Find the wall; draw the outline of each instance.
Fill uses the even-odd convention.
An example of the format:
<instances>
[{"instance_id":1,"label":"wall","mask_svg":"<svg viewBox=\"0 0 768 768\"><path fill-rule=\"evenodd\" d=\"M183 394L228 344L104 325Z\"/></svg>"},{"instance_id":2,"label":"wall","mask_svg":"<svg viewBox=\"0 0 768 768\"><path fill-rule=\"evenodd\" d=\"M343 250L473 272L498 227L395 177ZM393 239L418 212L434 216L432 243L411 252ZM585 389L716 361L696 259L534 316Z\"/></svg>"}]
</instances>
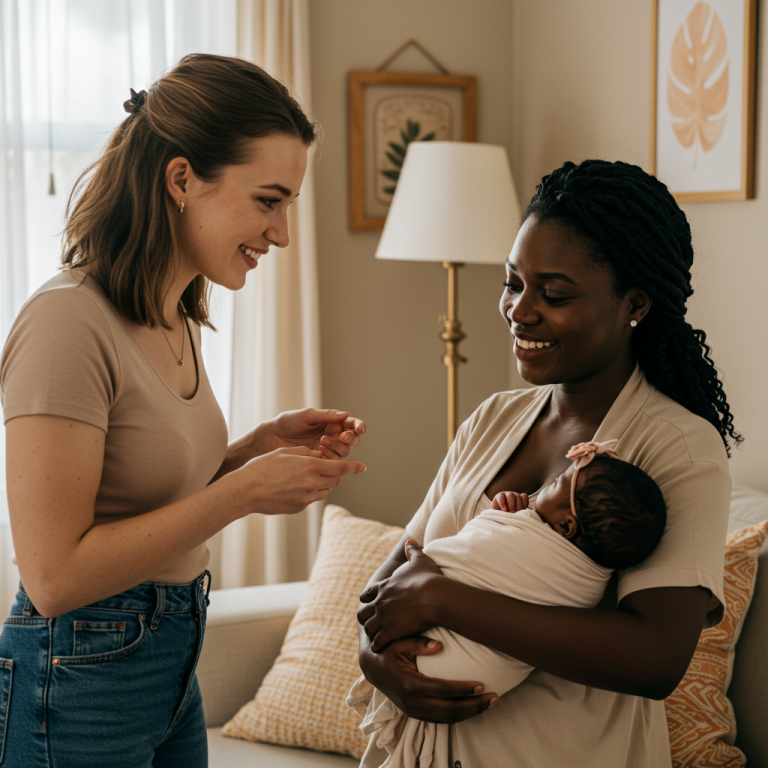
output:
<instances>
[{"instance_id":1,"label":"wall","mask_svg":"<svg viewBox=\"0 0 768 768\"><path fill-rule=\"evenodd\" d=\"M406 40L414 37L453 73L478 76L478 141L509 146L512 132L512 4L503 0L387 0L316 0L310 7L313 113L323 126L324 136L316 166L324 405L348 410L366 419L370 429L355 456L369 465L366 475L345 480L330 499L363 516L403 525L418 507L444 455L446 442L446 370L440 361L444 349L437 317L446 310L447 280L441 265L376 260L374 255L380 234L348 230L347 71L375 69ZM467 336L459 351L470 360L460 371L460 418L466 418L485 397L509 386L510 340L497 308L504 276L503 267L471 265L459 273L459 315ZM437 71L411 48L389 68L402 71Z\"/></svg>"},{"instance_id":2,"label":"wall","mask_svg":"<svg viewBox=\"0 0 768 768\"><path fill-rule=\"evenodd\" d=\"M511 151L513 171L520 190L530 188L538 178L566 160L578 161L590 157L624 160L649 167L651 0L536 0L514 0L514 126ZM764 108L768 94L768 67L762 42L768 37L768 19L765 14L759 23L756 167L757 199L743 202L689 203L683 205L693 228L696 257L694 265L694 295L690 301L689 321L707 333L738 427L746 441L735 453L731 462L732 480L768 491L765 458L768 454L768 408L764 402L768 372L768 347L761 334L768 326L768 304L765 293L768 283L768 203L764 183L768 169L768 156L764 150L768 137Z\"/></svg>"},{"instance_id":3,"label":"wall","mask_svg":"<svg viewBox=\"0 0 768 768\"><path fill-rule=\"evenodd\" d=\"M479 141L507 145L520 200L527 200L539 178L567 159L620 159L649 167L651 0L477 0L471 4L460 0L316 0L311 7L313 106L326 131L317 167L324 404L349 409L367 420L371 429L357 455L370 466L366 475L346 480L330 499L360 515L402 525L420 502L445 451L445 378L437 317L445 308L445 276L438 265L375 261L374 254L379 234L348 231L346 73L352 69L373 69L404 41L414 36L453 72L479 77ZM768 282L768 201L762 191L768 161L762 149L768 134L762 111L768 85L768 65L759 47L756 201L684 204L694 231L696 259L689 319L706 330L738 424L746 439L731 461L733 480L768 491L763 457L768 455L768 408L763 404L768 358L760 332L768 326L768 304L763 293ZM461 350L471 361L460 369L460 416L465 418L482 399L494 391L520 385L512 364L508 336L496 309L502 275L495 267L471 266L460 274L460 315L468 337ZM434 71L417 53L409 52L391 68L412 71ZM768 21L760 20L759 38L768 37Z\"/></svg>"}]
</instances>

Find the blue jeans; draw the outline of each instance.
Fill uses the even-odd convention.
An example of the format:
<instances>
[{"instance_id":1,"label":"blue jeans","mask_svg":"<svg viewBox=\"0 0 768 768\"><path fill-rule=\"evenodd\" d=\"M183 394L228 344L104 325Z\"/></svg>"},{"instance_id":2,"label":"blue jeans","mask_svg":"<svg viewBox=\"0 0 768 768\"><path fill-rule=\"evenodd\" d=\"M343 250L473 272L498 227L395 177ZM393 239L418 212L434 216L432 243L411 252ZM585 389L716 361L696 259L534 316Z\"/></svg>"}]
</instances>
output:
<instances>
[{"instance_id":1,"label":"blue jeans","mask_svg":"<svg viewBox=\"0 0 768 768\"><path fill-rule=\"evenodd\" d=\"M207 743L201 696L195 671L203 639L210 575L207 571L193 582L185 585L145 584L50 620L38 614L22 587L0 633L0 768L207 768Z\"/></svg>"}]
</instances>

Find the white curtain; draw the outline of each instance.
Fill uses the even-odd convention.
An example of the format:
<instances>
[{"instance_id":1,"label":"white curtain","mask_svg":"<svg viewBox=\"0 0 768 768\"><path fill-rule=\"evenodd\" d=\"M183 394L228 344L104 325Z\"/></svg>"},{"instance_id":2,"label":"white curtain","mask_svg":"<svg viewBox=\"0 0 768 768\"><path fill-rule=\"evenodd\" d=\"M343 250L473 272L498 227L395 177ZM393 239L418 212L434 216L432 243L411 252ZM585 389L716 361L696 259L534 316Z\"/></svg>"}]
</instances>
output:
<instances>
[{"instance_id":1,"label":"white curtain","mask_svg":"<svg viewBox=\"0 0 768 768\"><path fill-rule=\"evenodd\" d=\"M304 184L289 216L290 245L284 250L273 251L260 261L259 268L249 278L244 289L231 296L232 365L223 367L231 372L229 412L231 437L236 437L281 411L321 405L313 167L310 161ZM315 504L298 516L251 516L236 522L219 534L219 586L228 587L306 579L315 553L320 526L321 504ZM311 116L309 69L308 0L238 0L238 54L264 67L288 86ZM230 298L219 294L223 304Z\"/></svg>"},{"instance_id":2,"label":"white curtain","mask_svg":"<svg viewBox=\"0 0 768 768\"><path fill-rule=\"evenodd\" d=\"M194 51L244 56L264 66L296 92L309 114L308 0L0 0L0 346L24 300L43 282L56 273L60 254L60 236L67 197L78 174L96 157L108 137L125 115L122 106L131 88L144 89L185 54ZM219 333L204 332L204 359L215 391L235 437L282 410L320 404L319 347L312 168L311 163L301 194L291 210L291 247L266 256L240 293L216 292L213 317ZM306 578L316 547L320 511L317 507L290 519L251 517L219 535L212 543L214 586L232 586ZM9 560L12 547L7 515L4 471L0 471L0 614L14 595L19 574ZM4 434L0 434L0 467L4 467ZM51 170L55 180L55 195L48 194Z\"/></svg>"}]
</instances>

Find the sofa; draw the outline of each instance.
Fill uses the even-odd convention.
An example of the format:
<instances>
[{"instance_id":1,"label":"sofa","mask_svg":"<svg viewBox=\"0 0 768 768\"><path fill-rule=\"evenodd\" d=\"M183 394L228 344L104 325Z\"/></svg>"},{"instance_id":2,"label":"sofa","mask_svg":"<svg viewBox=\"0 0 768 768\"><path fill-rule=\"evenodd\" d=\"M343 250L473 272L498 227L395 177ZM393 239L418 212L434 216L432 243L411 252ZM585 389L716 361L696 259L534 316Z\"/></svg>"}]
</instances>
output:
<instances>
[{"instance_id":1,"label":"sofa","mask_svg":"<svg viewBox=\"0 0 768 768\"><path fill-rule=\"evenodd\" d=\"M359 762L346 756L244 741L221 736L221 728L253 695L279 653L284 636L306 589L306 581L285 584L212 591L205 642L198 668L209 738L210 768L234 768L258 766L281 768L350 768ZM768 729L765 724L768 707L768 665L766 659L768 644L768 546L767 542L761 550L754 596L737 645L734 671L728 694L735 711L738 728L736 744L746 754L748 766L768 766ZM740 486L734 486L728 532L768 519L768 495Z\"/></svg>"}]
</instances>

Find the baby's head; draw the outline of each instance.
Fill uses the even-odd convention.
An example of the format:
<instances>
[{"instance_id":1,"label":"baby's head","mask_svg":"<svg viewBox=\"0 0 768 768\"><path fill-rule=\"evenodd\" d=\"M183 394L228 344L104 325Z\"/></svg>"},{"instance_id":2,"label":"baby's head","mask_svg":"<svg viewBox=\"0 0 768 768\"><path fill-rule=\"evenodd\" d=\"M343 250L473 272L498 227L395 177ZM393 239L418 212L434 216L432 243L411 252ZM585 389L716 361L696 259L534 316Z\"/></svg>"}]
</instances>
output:
<instances>
[{"instance_id":1,"label":"baby's head","mask_svg":"<svg viewBox=\"0 0 768 768\"><path fill-rule=\"evenodd\" d=\"M614 569L627 568L638 564L647 558L659 543L666 524L666 505L659 487L646 473L629 463L604 455L596 455L589 463L579 468L577 461L550 485L540 491L536 500L536 512L556 531L576 545L589 557L602 566ZM577 473L575 488L573 484L573 473Z\"/></svg>"}]
</instances>

